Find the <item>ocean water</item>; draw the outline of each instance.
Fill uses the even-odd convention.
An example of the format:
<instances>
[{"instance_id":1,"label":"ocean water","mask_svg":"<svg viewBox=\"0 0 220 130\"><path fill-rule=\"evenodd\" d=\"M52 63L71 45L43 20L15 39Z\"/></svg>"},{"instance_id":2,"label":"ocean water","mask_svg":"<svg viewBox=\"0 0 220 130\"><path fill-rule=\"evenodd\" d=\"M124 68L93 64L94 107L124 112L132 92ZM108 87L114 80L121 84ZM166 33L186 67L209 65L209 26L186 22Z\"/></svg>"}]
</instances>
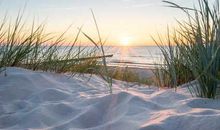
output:
<instances>
[{"instance_id":1,"label":"ocean water","mask_svg":"<svg viewBox=\"0 0 220 130\"><path fill-rule=\"evenodd\" d=\"M113 57L109 58L107 58L107 61L108 65L113 66L118 66L127 67L125 66L132 67L136 67L140 68L153 67L156 65L154 64L162 64L163 58L162 59L162 54L160 50L157 46L143 46L139 47L105 47L105 53L108 54L113 54Z\"/></svg>"},{"instance_id":2,"label":"ocean water","mask_svg":"<svg viewBox=\"0 0 220 130\"><path fill-rule=\"evenodd\" d=\"M104 47L105 53L105 55L113 55L113 57L107 57L107 64L110 66L132 67L139 68L146 68L153 67L157 64L162 64L163 58L162 54L160 50L157 46L145 46L135 47L117 46L106 46ZM74 52L78 53L78 50L84 50L83 53L90 52L96 48L95 51L97 48L95 47L77 47L73 48L77 51ZM64 54L65 52L65 46L64 48L60 48L60 54ZM101 63L101 58L100 61Z\"/></svg>"}]
</instances>

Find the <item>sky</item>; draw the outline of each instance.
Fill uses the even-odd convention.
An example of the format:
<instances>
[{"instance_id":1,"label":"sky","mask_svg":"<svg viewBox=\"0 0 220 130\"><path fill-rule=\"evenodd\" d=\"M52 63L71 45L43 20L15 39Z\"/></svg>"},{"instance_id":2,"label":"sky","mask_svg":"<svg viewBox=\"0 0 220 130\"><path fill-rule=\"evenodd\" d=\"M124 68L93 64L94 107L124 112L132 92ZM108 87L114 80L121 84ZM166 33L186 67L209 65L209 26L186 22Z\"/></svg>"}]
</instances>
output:
<instances>
[{"instance_id":1,"label":"sky","mask_svg":"<svg viewBox=\"0 0 220 130\"><path fill-rule=\"evenodd\" d=\"M6 11L11 20L12 19L15 18L19 10L20 9L24 8L26 3L25 14L25 20L30 22L34 19L39 23L44 22L46 23L48 31L56 33L60 33L64 31L72 24L71 28L68 33L67 38L73 38L78 30L77 28L83 26L83 31L92 37L92 38L97 39L97 35L95 25L92 18L91 9L94 11L99 27L101 34L103 39L107 39L107 45L128 45L132 46L151 45L155 45L151 37L152 36L157 38L156 34L166 35L167 26L172 27L176 25L175 19L182 19L186 16L179 10L166 7L167 4L163 3L162 0L0 0L0 11L2 16ZM196 0L169 0L184 6L192 7ZM79 41L82 45L88 42L88 41L85 37L81 36Z\"/></svg>"}]
</instances>

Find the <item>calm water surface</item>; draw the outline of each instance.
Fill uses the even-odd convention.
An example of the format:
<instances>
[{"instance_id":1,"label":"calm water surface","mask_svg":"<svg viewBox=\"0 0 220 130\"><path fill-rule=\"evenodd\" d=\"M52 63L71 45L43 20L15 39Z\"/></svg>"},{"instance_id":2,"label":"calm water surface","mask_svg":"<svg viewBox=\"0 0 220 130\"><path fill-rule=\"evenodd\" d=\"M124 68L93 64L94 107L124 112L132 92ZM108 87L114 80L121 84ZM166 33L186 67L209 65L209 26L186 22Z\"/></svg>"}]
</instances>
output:
<instances>
[{"instance_id":1,"label":"calm water surface","mask_svg":"<svg viewBox=\"0 0 220 130\"><path fill-rule=\"evenodd\" d=\"M104 47L105 53L105 55L113 54L113 57L111 57L107 58L107 64L110 66L118 66L127 67L125 66L132 67L145 68L154 67L156 63L157 64L162 64L162 54L160 50L157 46L150 46L132 47L122 47L114 46L108 47L110 46L106 46ZM82 52L90 52L95 48L93 47L74 47L76 54L78 51L78 49L85 50ZM65 53L65 49L61 48L61 54Z\"/></svg>"},{"instance_id":2,"label":"calm water surface","mask_svg":"<svg viewBox=\"0 0 220 130\"><path fill-rule=\"evenodd\" d=\"M113 57L111 58L107 58L108 64L114 66L123 66L138 67L142 68L143 67L151 67L155 65L155 63L162 63L162 54L160 50L157 46L143 46L141 47L105 47L105 50L106 54L113 54Z\"/></svg>"}]
</instances>

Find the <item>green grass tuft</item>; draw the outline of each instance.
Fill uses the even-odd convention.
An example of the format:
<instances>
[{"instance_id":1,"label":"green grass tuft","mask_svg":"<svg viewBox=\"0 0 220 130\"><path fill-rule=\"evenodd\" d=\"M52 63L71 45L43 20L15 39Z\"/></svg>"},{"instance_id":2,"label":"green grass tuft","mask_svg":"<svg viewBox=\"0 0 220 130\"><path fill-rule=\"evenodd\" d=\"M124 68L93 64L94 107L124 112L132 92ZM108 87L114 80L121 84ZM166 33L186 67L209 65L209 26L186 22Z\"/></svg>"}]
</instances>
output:
<instances>
[{"instance_id":1,"label":"green grass tuft","mask_svg":"<svg viewBox=\"0 0 220 130\"><path fill-rule=\"evenodd\" d=\"M158 70L156 73L159 80L166 83L159 83L162 84L167 84L171 86L176 88L177 86L190 81L195 80L199 83L195 87L195 85L190 86L189 89L193 96L197 96L207 98L216 98L220 93L219 89L220 55L220 32L219 34L220 26L220 17L219 4L218 0L211 6L207 0L198 0L199 8L193 8L183 7L176 4L168 1L163 1L171 7L177 8L181 10L185 13L187 17L187 21L178 21L179 28L175 29L173 34L168 33L168 46L160 46L162 52L165 60L165 65L158 68ZM159 42L155 42L160 45L161 41Z\"/></svg>"}]
</instances>

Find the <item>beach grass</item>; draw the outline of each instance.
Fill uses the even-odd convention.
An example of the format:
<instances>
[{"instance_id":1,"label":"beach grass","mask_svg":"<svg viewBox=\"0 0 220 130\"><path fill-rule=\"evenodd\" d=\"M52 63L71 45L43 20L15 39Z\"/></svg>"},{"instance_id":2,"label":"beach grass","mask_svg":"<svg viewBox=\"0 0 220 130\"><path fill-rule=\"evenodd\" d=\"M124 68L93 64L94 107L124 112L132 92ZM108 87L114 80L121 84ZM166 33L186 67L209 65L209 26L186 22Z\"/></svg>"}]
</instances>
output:
<instances>
[{"instance_id":1,"label":"beach grass","mask_svg":"<svg viewBox=\"0 0 220 130\"><path fill-rule=\"evenodd\" d=\"M177 21L179 27L173 30L172 36L168 30L168 43L167 47L160 44L165 42L161 41L156 41L160 48L163 54L164 58L164 66L159 67L156 73L159 80L163 82L168 80L168 83L160 83L163 84L167 84L175 88L185 82L189 82L193 80L196 80L198 84L196 85L190 85L189 89L192 95L207 98L216 98L220 92L218 88L219 86L219 81L220 63L219 65L220 57L220 52L219 48L220 42L220 36L219 29L220 21L219 23L220 17L219 4L218 0L212 5L209 4L209 1L205 0L198 0L198 8L183 7L172 2L164 1L170 7L176 8L181 10L187 15L187 20L183 21Z\"/></svg>"},{"instance_id":2,"label":"beach grass","mask_svg":"<svg viewBox=\"0 0 220 130\"><path fill-rule=\"evenodd\" d=\"M33 70L38 70L54 72L59 73L64 73L66 72L74 74L75 73L94 73L100 75L103 79L107 81L110 93L112 93L112 78L109 73L107 65L105 52L104 47L106 40L102 39L96 19L94 14L92 10L91 11L99 40L97 42L88 35L83 30L82 32L82 27L78 28L78 32L75 37L74 40L70 41L67 40L66 35L69 30L70 26L60 34L56 35L50 32L47 32L45 28L45 24L36 25L34 20L31 26L27 26L26 22L23 20L23 16L24 12L19 12L15 21L7 21L7 15L2 20L0 26L0 66L1 70L0 72L4 71L6 67L21 67ZM78 46L80 34L91 41L92 46Z\"/></svg>"},{"instance_id":3,"label":"beach grass","mask_svg":"<svg viewBox=\"0 0 220 130\"><path fill-rule=\"evenodd\" d=\"M60 73L71 72L73 73L78 72L82 72L91 71L87 68L91 68L95 66L97 59L91 59L87 61L81 59L87 57L96 56L98 53L98 49L95 45L92 49L88 49L85 45L85 47L80 46L76 46L78 41L79 37L82 28L79 28L78 32L75 37L73 41L68 41L65 36L69 29L66 29L62 34L56 35L50 32L46 32L45 28L45 24L36 25L34 20L31 26L28 26L23 19L23 14L19 12L15 21L8 21L6 16L2 19L0 27L0 67L2 72L7 67L21 67L30 69L35 70L39 70L55 72Z\"/></svg>"},{"instance_id":4,"label":"beach grass","mask_svg":"<svg viewBox=\"0 0 220 130\"><path fill-rule=\"evenodd\" d=\"M110 94L114 93L113 92L112 85L113 79L110 73L109 68L108 68L106 59L105 54L104 46L106 42L106 40L103 40L102 36L101 35L97 21L94 13L92 9L91 11L93 18L93 20L95 25L98 38L98 40L97 41L92 38L84 32L82 32L84 36L96 46L101 52L102 57L102 61L101 66L104 66L98 69L96 69L96 73L100 75L108 84Z\"/></svg>"},{"instance_id":5,"label":"beach grass","mask_svg":"<svg viewBox=\"0 0 220 130\"><path fill-rule=\"evenodd\" d=\"M146 76L140 75L136 71L137 67L136 69L133 69L127 66L128 67L115 67L111 66L113 67L109 67L109 72L112 78L114 79L123 81L133 83L138 83L139 85L143 84L148 85L152 85L153 83L153 77L149 76L150 77ZM147 70L143 70L141 71L145 71Z\"/></svg>"}]
</instances>

